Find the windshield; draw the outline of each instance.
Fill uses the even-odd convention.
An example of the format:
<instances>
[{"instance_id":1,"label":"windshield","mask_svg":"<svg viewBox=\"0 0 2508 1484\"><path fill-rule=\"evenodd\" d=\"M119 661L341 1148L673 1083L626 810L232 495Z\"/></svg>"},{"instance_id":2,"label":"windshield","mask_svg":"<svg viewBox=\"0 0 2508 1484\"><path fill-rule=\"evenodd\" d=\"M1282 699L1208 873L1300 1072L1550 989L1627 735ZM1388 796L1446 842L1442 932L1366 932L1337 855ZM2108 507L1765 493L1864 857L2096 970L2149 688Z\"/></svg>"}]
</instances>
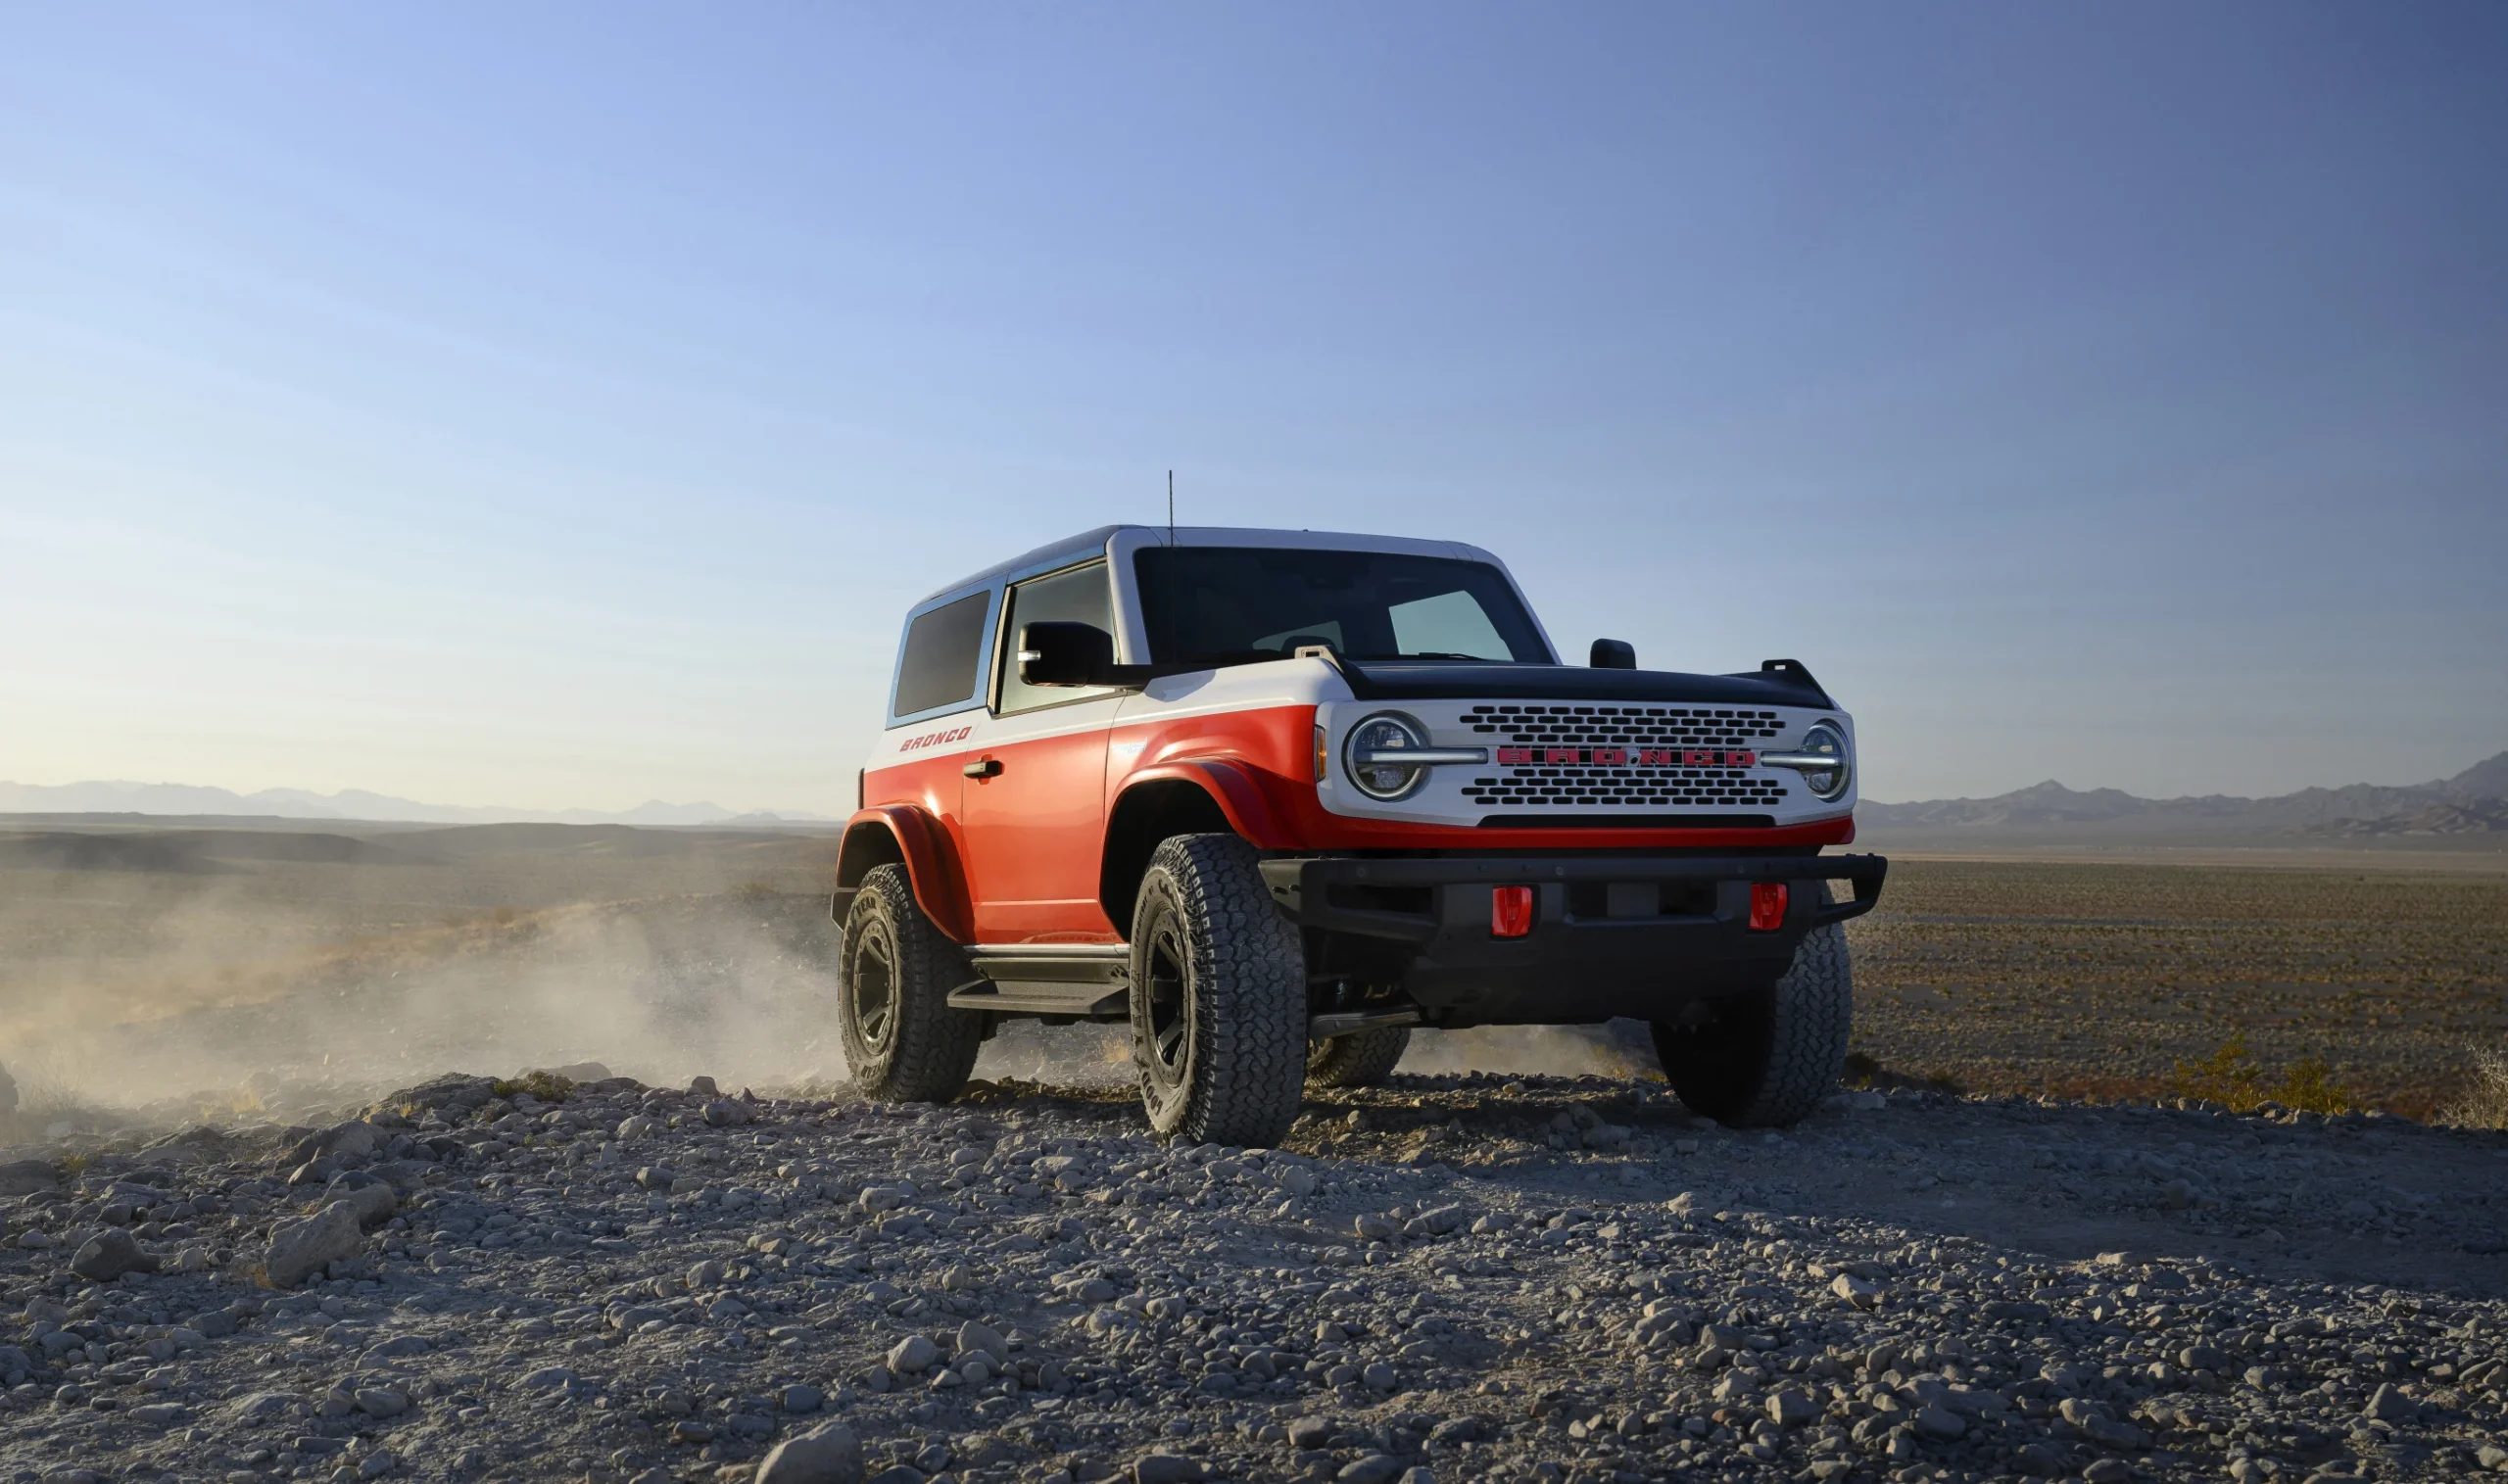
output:
<instances>
[{"instance_id":1,"label":"windshield","mask_svg":"<svg viewBox=\"0 0 2508 1484\"><path fill-rule=\"evenodd\" d=\"M1499 569L1478 561L1368 551L1221 547L1150 548L1135 552L1135 573L1153 664L1215 666L1283 658L1304 646L1324 645L1350 660L1551 661L1531 618Z\"/></svg>"}]
</instances>

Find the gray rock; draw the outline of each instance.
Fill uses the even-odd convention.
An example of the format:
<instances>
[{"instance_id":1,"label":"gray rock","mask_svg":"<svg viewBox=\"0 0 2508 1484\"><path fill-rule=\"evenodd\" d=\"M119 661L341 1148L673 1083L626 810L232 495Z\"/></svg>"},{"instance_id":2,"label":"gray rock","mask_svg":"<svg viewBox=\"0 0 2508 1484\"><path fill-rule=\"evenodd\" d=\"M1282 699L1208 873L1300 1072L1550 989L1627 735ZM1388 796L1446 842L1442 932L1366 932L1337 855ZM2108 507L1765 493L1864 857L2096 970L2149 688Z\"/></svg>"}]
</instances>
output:
<instances>
[{"instance_id":1,"label":"gray rock","mask_svg":"<svg viewBox=\"0 0 2508 1484\"><path fill-rule=\"evenodd\" d=\"M692 1078L687 1089L691 1096L710 1099L719 1096L719 1088L714 1078L708 1076L699 1076Z\"/></svg>"},{"instance_id":2,"label":"gray rock","mask_svg":"<svg viewBox=\"0 0 2508 1484\"><path fill-rule=\"evenodd\" d=\"M913 1334L896 1344L886 1356L886 1364L891 1371L899 1375L916 1375L928 1369L940 1358L938 1347L928 1336Z\"/></svg>"},{"instance_id":3,"label":"gray rock","mask_svg":"<svg viewBox=\"0 0 2508 1484\"><path fill-rule=\"evenodd\" d=\"M1819 1410L1810 1397L1803 1391L1781 1390L1768 1398L1765 1405L1768 1417L1780 1426L1789 1427L1799 1426L1811 1420L1819 1414Z\"/></svg>"},{"instance_id":4,"label":"gray rock","mask_svg":"<svg viewBox=\"0 0 2508 1484\"><path fill-rule=\"evenodd\" d=\"M2196 1345L2188 1347L2179 1353L2179 1364L2187 1369L2226 1373L2233 1368L2235 1362L2229 1354L2211 1346Z\"/></svg>"},{"instance_id":5,"label":"gray rock","mask_svg":"<svg viewBox=\"0 0 2508 1484\"><path fill-rule=\"evenodd\" d=\"M91 1282L111 1283L129 1271L156 1272L162 1265L159 1258L143 1251L128 1232L109 1226L78 1248L70 1265L71 1272Z\"/></svg>"},{"instance_id":6,"label":"gray rock","mask_svg":"<svg viewBox=\"0 0 2508 1484\"><path fill-rule=\"evenodd\" d=\"M355 1396L355 1404L360 1412L379 1419L397 1416L409 1410L409 1399L405 1394L384 1388L370 1388L358 1391Z\"/></svg>"},{"instance_id":7,"label":"gray rock","mask_svg":"<svg viewBox=\"0 0 2508 1484\"><path fill-rule=\"evenodd\" d=\"M2418 1415L2419 1405L2392 1383L2382 1383L2376 1389L2364 1409L2364 1415L2371 1419L2395 1423L2407 1421Z\"/></svg>"},{"instance_id":8,"label":"gray rock","mask_svg":"<svg viewBox=\"0 0 2508 1484\"><path fill-rule=\"evenodd\" d=\"M1914 1415L1913 1424L1919 1434L1928 1438L1946 1441L1959 1439L1969 1429L1966 1420L1948 1409L1937 1405L1922 1407Z\"/></svg>"},{"instance_id":9,"label":"gray rock","mask_svg":"<svg viewBox=\"0 0 2508 1484\"><path fill-rule=\"evenodd\" d=\"M1392 1484L1404 1473L1406 1465L1400 1458L1390 1455L1377 1453L1365 1456L1342 1466L1335 1476L1339 1484Z\"/></svg>"},{"instance_id":10,"label":"gray rock","mask_svg":"<svg viewBox=\"0 0 2508 1484\"><path fill-rule=\"evenodd\" d=\"M58 1171L50 1163L38 1160L26 1160L0 1165L0 1198L16 1198L55 1188L59 1182Z\"/></svg>"},{"instance_id":11,"label":"gray rock","mask_svg":"<svg viewBox=\"0 0 2508 1484\"><path fill-rule=\"evenodd\" d=\"M2145 1439L2141 1429L2136 1425L2094 1414L2084 1419L2080 1424L2085 1435L2100 1446L2119 1451L2135 1450L2144 1446Z\"/></svg>"},{"instance_id":12,"label":"gray rock","mask_svg":"<svg viewBox=\"0 0 2508 1484\"><path fill-rule=\"evenodd\" d=\"M753 1484L861 1484L864 1468L860 1445L852 1429L842 1422L828 1422L777 1445L765 1458L753 1477Z\"/></svg>"},{"instance_id":13,"label":"gray rock","mask_svg":"<svg viewBox=\"0 0 2508 1484\"><path fill-rule=\"evenodd\" d=\"M398 1211L398 1197L389 1183L370 1174L360 1173L345 1173L334 1177L326 1188L323 1198L325 1202L344 1201L355 1209L362 1226L370 1229L386 1223Z\"/></svg>"},{"instance_id":14,"label":"gray rock","mask_svg":"<svg viewBox=\"0 0 2508 1484\"><path fill-rule=\"evenodd\" d=\"M265 1279L276 1288L295 1288L332 1262L354 1258L361 1249L363 1234L356 1207L344 1201L330 1204L310 1218L278 1223L273 1227L265 1261Z\"/></svg>"},{"instance_id":15,"label":"gray rock","mask_svg":"<svg viewBox=\"0 0 2508 1484\"><path fill-rule=\"evenodd\" d=\"M1133 1484L1191 1484L1204 1478L1202 1466L1196 1460L1174 1455L1152 1454L1143 1456L1134 1460L1132 1472Z\"/></svg>"},{"instance_id":16,"label":"gray rock","mask_svg":"<svg viewBox=\"0 0 2508 1484\"><path fill-rule=\"evenodd\" d=\"M1376 1391L1389 1392L1395 1389L1398 1383L1398 1374L1395 1367L1388 1363L1379 1361L1369 1364L1361 1371L1361 1379L1369 1387Z\"/></svg>"},{"instance_id":17,"label":"gray rock","mask_svg":"<svg viewBox=\"0 0 2508 1484\"><path fill-rule=\"evenodd\" d=\"M818 1387L806 1384L795 1384L784 1387L777 1395L778 1405L786 1412L800 1414L815 1412L824 1405L824 1395Z\"/></svg>"},{"instance_id":18,"label":"gray rock","mask_svg":"<svg viewBox=\"0 0 2508 1484\"><path fill-rule=\"evenodd\" d=\"M701 1110L701 1117L707 1125L715 1127L737 1126L748 1124L751 1120L750 1109L739 1101L727 1099L714 1099L706 1102Z\"/></svg>"},{"instance_id":19,"label":"gray rock","mask_svg":"<svg viewBox=\"0 0 2508 1484\"><path fill-rule=\"evenodd\" d=\"M232 1408L233 1415L240 1420L255 1421L292 1415L305 1404L305 1399L298 1395L282 1392L258 1392L246 1396Z\"/></svg>"},{"instance_id":20,"label":"gray rock","mask_svg":"<svg viewBox=\"0 0 2508 1484\"><path fill-rule=\"evenodd\" d=\"M956 1338L956 1353L962 1357L975 1352L982 1352L989 1356L996 1366L1007 1362L1010 1352L1008 1341L997 1329L976 1320L969 1320L961 1326Z\"/></svg>"},{"instance_id":21,"label":"gray rock","mask_svg":"<svg viewBox=\"0 0 2508 1484\"><path fill-rule=\"evenodd\" d=\"M289 1163L298 1165L325 1160L340 1162L362 1161L373 1155L383 1142L381 1132L373 1125L361 1121L352 1121L311 1134L299 1142L289 1157Z\"/></svg>"},{"instance_id":22,"label":"gray rock","mask_svg":"<svg viewBox=\"0 0 2508 1484\"><path fill-rule=\"evenodd\" d=\"M1302 1450L1320 1449L1327 1445L1334 1430L1328 1418L1312 1415L1302 1415L1289 1421L1286 1427L1288 1441L1295 1447Z\"/></svg>"},{"instance_id":23,"label":"gray rock","mask_svg":"<svg viewBox=\"0 0 2508 1484\"><path fill-rule=\"evenodd\" d=\"M1832 1281L1830 1289L1835 1296L1859 1309L1873 1309L1880 1303L1882 1291L1879 1285L1849 1273L1839 1273Z\"/></svg>"}]
</instances>

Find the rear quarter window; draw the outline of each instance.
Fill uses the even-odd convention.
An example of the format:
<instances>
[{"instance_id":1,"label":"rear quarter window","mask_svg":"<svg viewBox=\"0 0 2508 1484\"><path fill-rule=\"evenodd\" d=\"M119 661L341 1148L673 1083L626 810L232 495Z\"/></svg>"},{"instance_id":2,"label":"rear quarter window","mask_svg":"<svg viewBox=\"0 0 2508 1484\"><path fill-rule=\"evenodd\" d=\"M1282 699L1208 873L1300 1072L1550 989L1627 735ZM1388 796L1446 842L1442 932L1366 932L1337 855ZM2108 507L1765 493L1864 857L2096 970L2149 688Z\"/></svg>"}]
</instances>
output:
<instances>
[{"instance_id":1,"label":"rear quarter window","mask_svg":"<svg viewBox=\"0 0 2508 1484\"><path fill-rule=\"evenodd\" d=\"M914 617L907 627L891 708L892 717L902 718L975 698L984 671L984 651L991 594L979 591Z\"/></svg>"}]
</instances>

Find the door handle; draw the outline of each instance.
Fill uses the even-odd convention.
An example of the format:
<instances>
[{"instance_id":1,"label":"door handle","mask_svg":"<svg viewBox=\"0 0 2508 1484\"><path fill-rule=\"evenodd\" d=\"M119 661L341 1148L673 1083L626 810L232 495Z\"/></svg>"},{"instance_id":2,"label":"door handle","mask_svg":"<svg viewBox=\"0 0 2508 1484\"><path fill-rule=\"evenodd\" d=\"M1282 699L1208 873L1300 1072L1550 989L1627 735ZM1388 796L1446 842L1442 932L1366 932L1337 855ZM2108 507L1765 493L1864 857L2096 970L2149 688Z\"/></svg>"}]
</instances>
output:
<instances>
[{"instance_id":1,"label":"door handle","mask_svg":"<svg viewBox=\"0 0 2508 1484\"><path fill-rule=\"evenodd\" d=\"M994 758L986 758L962 765L962 775L967 778L981 780L998 776L1003 770L1001 762Z\"/></svg>"}]
</instances>

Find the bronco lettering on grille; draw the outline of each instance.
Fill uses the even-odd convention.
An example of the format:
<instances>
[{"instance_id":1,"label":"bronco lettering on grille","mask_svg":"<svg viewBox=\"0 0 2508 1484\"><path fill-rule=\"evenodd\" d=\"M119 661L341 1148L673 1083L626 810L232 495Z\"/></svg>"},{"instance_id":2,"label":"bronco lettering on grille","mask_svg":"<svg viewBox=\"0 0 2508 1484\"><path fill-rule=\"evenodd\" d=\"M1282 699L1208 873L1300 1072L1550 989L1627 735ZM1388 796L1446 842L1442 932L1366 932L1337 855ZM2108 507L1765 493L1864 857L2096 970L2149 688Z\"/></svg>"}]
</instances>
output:
<instances>
[{"instance_id":1,"label":"bronco lettering on grille","mask_svg":"<svg viewBox=\"0 0 2508 1484\"><path fill-rule=\"evenodd\" d=\"M1653 748L1499 747L1495 753L1499 765L1635 767L1712 767L1746 769L1757 765L1757 753L1747 750L1717 751L1711 750Z\"/></svg>"}]
</instances>

